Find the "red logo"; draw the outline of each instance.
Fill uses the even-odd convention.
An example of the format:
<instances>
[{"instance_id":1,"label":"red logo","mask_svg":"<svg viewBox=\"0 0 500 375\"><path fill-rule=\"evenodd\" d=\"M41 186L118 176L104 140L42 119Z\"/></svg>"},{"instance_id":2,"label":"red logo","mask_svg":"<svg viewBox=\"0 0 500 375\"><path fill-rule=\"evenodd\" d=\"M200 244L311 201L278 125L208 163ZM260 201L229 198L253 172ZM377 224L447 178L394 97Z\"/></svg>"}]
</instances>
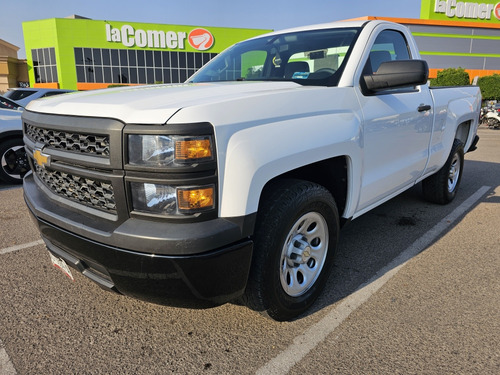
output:
<instances>
[{"instance_id":1,"label":"red logo","mask_svg":"<svg viewBox=\"0 0 500 375\"><path fill-rule=\"evenodd\" d=\"M215 40L212 33L205 29L200 28L192 30L189 34L188 39L190 45L194 48L198 50L202 51L210 49L213 45Z\"/></svg>"},{"instance_id":2,"label":"red logo","mask_svg":"<svg viewBox=\"0 0 500 375\"><path fill-rule=\"evenodd\" d=\"M496 18L500 20L500 3L497 3L494 10L494 14Z\"/></svg>"}]
</instances>

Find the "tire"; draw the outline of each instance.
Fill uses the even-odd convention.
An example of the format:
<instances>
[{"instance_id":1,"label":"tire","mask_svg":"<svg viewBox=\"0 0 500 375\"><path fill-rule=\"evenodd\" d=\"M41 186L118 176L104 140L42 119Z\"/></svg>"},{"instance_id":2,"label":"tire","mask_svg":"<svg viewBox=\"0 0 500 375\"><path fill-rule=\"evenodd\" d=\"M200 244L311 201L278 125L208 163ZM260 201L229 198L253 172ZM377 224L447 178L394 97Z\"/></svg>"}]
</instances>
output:
<instances>
[{"instance_id":1,"label":"tire","mask_svg":"<svg viewBox=\"0 0 500 375\"><path fill-rule=\"evenodd\" d=\"M279 321L291 320L309 308L323 290L333 265L334 255L338 245L339 223L338 211L332 195L323 187L314 183L298 180L283 180L271 185L262 198L257 219L254 241L254 253L249 278L243 300L248 307L272 319Z\"/></svg>"},{"instance_id":2,"label":"tire","mask_svg":"<svg viewBox=\"0 0 500 375\"><path fill-rule=\"evenodd\" d=\"M17 184L22 183L22 179L29 169L29 165L27 159L22 139L14 138L16 139L8 139L0 144L0 180L1 180L7 183Z\"/></svg>"},{"instance_id":3,"label":"tire","mask_svg":"<svg viewBox=\"0 0 500 375\"><path fill-rule=\"evenodd\" d=\"M455 197L461 180L464 162L464 145L460 140L455 139L449 156L444 166L435 174L423 180L422 185L424 198L431 202L444 205L450 203Z\"/></svg>"},{"instance_id":4,"label":"tire","mask_svg":"<svg viewBox=\"0 0 500 375\"><path fill-rule=\"evenodd\" d=\"M495 128L495 129L500 127L500 121L498 119L494 118L489 118L488 121L488 126L491 128Z\"/></svg>"}]
</instances>

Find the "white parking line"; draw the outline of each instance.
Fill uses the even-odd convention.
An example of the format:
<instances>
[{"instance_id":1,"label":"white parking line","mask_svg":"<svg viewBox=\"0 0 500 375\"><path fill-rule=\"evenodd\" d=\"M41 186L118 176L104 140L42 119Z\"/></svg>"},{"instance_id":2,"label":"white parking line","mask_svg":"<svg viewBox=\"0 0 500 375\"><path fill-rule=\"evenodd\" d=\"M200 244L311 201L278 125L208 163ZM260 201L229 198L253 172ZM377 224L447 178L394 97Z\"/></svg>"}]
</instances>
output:
<instances>
[{"instance_id":1,"label":"white parking line","mask_svg":"<svg viewBox=\"0 0 500 375\"><path fill-rule=\"evenodd\" d=\"M0 341L0 374L3 375L16 375L17 373L8 355L3 346L3 344L1 340Z\"/></svg>"},{"instance_id":2,"label":"white parking line","mask_svg":"<svg viewBox=\"0 0 500 375\"><path fill-rule=\"evenodd\" d=\"M44 244L44 242L43 240L39 240L37 241L36 241L19 245L17 245L1 249L0 250L0 255L16 251L32 247L39 245Z\"/></svg>"},{"instance_id":3,"label":"white parking line","mask_svg":"<svg viewBox=\"0 0 500 375\"><path fill-rule=\"evenodd\" d=\"M491 187L483 186L453 211L386 266L380 270L377 274L361 286L353 293L344 299L336 308L331 311L321 320L309 328L301 335L296 337L290 346L258 370L255 374L271 374L275 375L288 373L291 368L301 360L330 334L354 311L364 303L397 273L410 260L426 248L442 233L477 202Z\"/></svg>"}]
</instances>

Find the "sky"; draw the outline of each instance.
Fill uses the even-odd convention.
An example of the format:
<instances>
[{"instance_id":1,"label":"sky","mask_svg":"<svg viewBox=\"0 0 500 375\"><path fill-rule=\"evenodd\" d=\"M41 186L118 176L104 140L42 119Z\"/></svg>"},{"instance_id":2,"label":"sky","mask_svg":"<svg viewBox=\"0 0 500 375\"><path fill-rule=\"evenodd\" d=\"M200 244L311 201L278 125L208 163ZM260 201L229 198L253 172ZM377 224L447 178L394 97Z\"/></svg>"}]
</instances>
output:
<instances>
[{"instance_id":1,"label":"sky","mask_svg":"<svg viewBox=\"0 0 500 375\"><path fill-rule=\"evenodd\" d=\"M96 20L104 20L217 27L256 28L279 30L287 28L367 16L414 18L420 18L420 0L414 0L260 0L243 1L239 0L143 0L139 1L125 0L24 0L18 1L0 0L0 38L20 48L17 58L26 59L22 29L22 22L51 18L63 18L75 14Z\"/></svg>"}]
</instances>

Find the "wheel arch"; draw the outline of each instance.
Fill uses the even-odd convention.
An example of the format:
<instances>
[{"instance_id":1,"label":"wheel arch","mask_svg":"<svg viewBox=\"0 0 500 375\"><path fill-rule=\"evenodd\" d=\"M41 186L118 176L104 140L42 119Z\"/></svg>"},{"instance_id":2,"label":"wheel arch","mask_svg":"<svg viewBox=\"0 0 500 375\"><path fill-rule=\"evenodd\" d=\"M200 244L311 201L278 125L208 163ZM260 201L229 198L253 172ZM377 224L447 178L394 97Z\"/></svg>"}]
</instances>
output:
<instances>
[{"instance_id":1,"label":"wheel arch","mask_svg":"<svg viewBox=\"0 0 500 375\"><path fill-rule=\"evenodd\" d=\"M294 169L276 176L268 181L264 186L261 192L259 200L260 205L265 192L273 186L276 181L284 179L298 179L316 183L326 188L332 195L337 205L339 217L342 217L347 207L349 185L349 158L346 156L339 156L320 161Z\"/></svg>"},{"instance_id":2,"label":"wheel arch","mask_svg":"<svg viewBox=\"0 0 500 375\"><path fill-rule=\"evenodd\" d=\"M476 127L471 119L462 121L451 129L447 127L440 137L439 142L432 146L433 151L430 158L429 165L433 168L428 167L425 174L419 179L422 180L435 173L443 166L448 158L453 146L454 140L457 139L464 145L464 152L467 152L473 144L476 133Z\"/></svg>"},{"instance_id":3,"label":"wheel arch","mask_svg":"<svg viewBox=\"0 0 500 375\"><path fill-rule=\"evenodd\" d=\"M474 140L475 134L476 136L476 132L472 124L472 120L468 120L463 122L459 124L456 131L455 138L456 139L460 140L464 146L464 150L465 152L469 151L470 148Z\"/></svg>"},{"instance_id":4,"label":"wheel arch","mask_svg":"<svg viewBox=\"0 0 500 375\"><path fill-rule=\"evenodd\" d=\"M0 133L0 143L10 139L21 139L23 138L23 134L22 131L21 131L11 130L13 131L8 131Z\"/></svg>"}]
</instances>

